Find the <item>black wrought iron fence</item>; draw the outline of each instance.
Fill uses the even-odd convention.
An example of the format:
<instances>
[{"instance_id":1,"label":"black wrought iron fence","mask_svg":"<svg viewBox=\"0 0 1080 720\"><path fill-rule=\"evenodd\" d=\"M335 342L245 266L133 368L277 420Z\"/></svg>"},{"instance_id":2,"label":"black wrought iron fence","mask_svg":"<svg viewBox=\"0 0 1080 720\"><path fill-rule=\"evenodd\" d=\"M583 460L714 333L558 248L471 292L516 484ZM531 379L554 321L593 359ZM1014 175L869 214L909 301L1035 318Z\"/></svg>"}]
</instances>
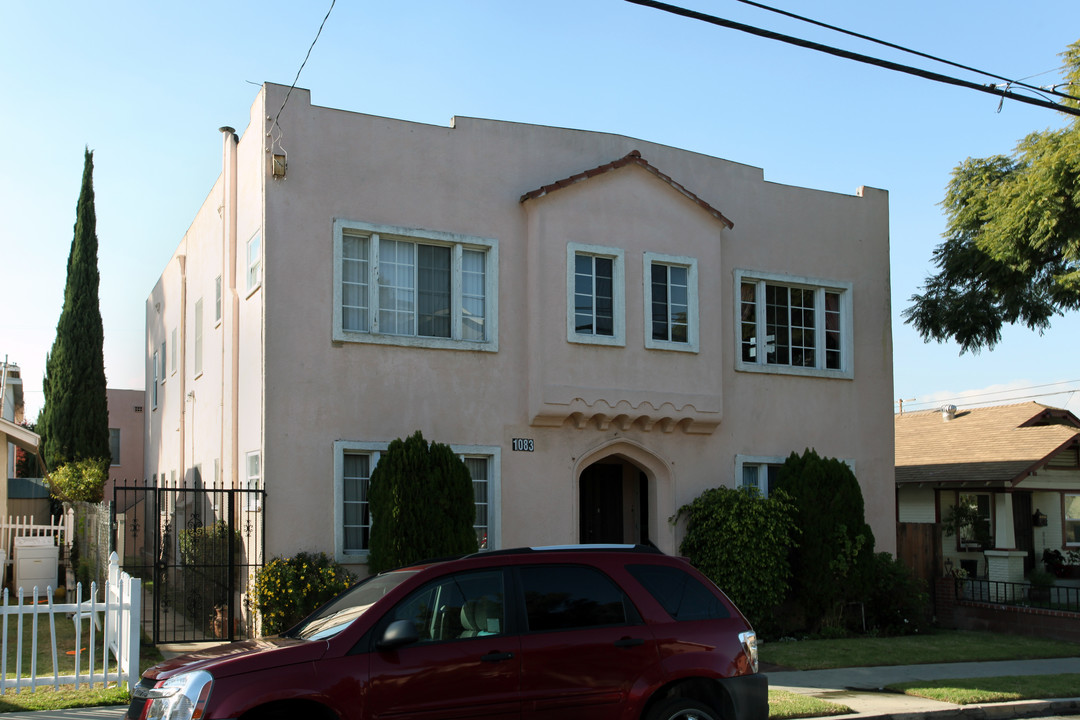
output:
<instances>
[{"instance_id":1,"label":"black wrought iron fence","mask_svg":"<svg viewBox=\"0 0 1080 720\"><path fill-rule=\"evenodd\" d=\"M247 636L251 618L239 601L251 577L263 563L263 491L253 490L120 486L114 490L113 530L115 546L125 571L144 580L144 626L155 642L190 642L221 639L233 640Z\"/></svg>"},{"instance_id":2,"label":"black wrought iron fence","mask_svg":"<svg viewBox=\"0 0 1080 720\"><path fill-rule=\"evenodd\" d=\"M1021 583L975 579L965 579L957 583L957 591L960 599L1004 605L1019 606L1080 613L1080 587L1068 585L1056 585L1046 586Z\"/></svg>"}]
</instances>

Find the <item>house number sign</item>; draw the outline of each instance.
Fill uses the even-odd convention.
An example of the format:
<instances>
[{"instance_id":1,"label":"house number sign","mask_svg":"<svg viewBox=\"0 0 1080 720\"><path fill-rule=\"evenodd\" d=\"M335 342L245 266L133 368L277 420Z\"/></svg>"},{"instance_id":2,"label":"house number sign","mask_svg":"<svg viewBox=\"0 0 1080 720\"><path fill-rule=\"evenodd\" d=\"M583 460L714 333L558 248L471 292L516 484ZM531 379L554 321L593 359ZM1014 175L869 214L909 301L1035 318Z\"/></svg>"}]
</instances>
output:
<instances>
[{"instance_id":1,"label":"house number sign","mask_svg":"<svg viewBox=\"0 0 1080 720\"><path fill-rule=\"evenodd\" d=\"M534 452L534 439L530 438L512 438L512 451L521 452Z\"/></svg>"}]
</instances>

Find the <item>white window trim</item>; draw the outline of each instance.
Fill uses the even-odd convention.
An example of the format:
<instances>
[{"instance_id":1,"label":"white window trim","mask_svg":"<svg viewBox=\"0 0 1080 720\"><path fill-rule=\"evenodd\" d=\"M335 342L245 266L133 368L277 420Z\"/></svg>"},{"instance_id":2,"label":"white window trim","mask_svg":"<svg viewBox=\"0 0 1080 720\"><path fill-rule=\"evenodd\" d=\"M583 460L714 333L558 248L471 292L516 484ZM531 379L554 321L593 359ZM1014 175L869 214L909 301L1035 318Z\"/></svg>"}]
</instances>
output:
<instances>
[{"instance_id":1,"label":"white window trim","mask_svg":"<svg viewBox=\"0 0 1080 720\"><path fill-rule=\"evenodd\" d=\"M643 258L644 335L646 348L653 349L697 353L699 349L698 267L696 258L668 255L645 251ZM661 264L669 266L679 266L687 268L688 340L684 343L652 339L652 293L651 270L653 264Z\"/></svg>"},{"instance_id":2,"label":"white window trim","mask_svg":"<svg viewBox=\"0 0 1080 720\"><path fill-rule=\"evenodd\" d=\"M844 379L853 379L854 373L852 282L829 280L775 273L734 270L734 301L735 367L736 371ZM815 355L822 363L825 356L825 333L823 293L829 290L840 294L841 339L841 369L810 368L765 363L765 320L764 283L772 283L792 287L799 287L816 290L815 314ZM755 282L757 286L755 300L757 311L758 362L747 362L742 359L741 287L744 281Z\"/></svg>"},{"instance_id":3,"label":"white window trim","mask_svg":"<svg viewBox=\"0 0 1080 720\"><path fill-rule=\"evenodd\" d=\"M762 456L754 455L736 454L735 459L735 472L734 476L736 489L742 487L743 469L744 465L783 465L787 460L788 456ZM856 463L854 459L848 459L840 458L840 460L851 469L852 473L856 473ZM768 497L769 493L769 489L767 486L761 496Z\"/></svg>"},{"instance_id":4,"label":"white window trim","mask_svg":"<svg viewBox=\"0 0 1080 720\"><path fill-rule=\"evenodd\" d=\"M625 254L622 249L604 246L583 244L569 242L567 246L566 263L566 308L567 340L573 343L625 347ZM575 313L575 258L578 253L593 256L613 259L613 336L606 336L576 332Z\"/></svg>"},{"instance_id":5,"label":"white window trim","mask_svg":"<svg viewBox=\"0 0 1080 720\"><path fill-rule=\"evenodd\" d=\"M356 342L399 346L494 352L498 352L498 273L498 240L454 233L369 223L335 218L333 230L333 301L333 341L338 342ZM382 334L377 330L363 332L343 329L342 312L342 270L343 236L347 230L366 235L376 240L382 235L405 241L426 241L452 248L451 283L451 308L455 310L450 338ZM458 310L462 306L461 293L462 249L482 250L485 254L485 341L461 340L461 319ZM368 296L369 320L377 321L377 299L379 288L377 282L368 282ZM377 278L378 268L374 267L371 274ZM368 325L377 328L377 322Z\"/></svg>"},{"instance_id":6,"label":"white window trim","mask_svg":"<svg viewBox=\"0 0 1080 720\"><path fill-rule=\"evenodd\" d=\"M348 453L364 453L372 456L368 471L373 473L382 453L389 447L390 442L373 442L338 440L333 442L333 503L335 560L340 563L366 563L369 551L344 552L344 456ZM488 550L501 549L501 448L497 446L473 445L450 445L452 451L461 456L484 456L490 459L488 470Z\"/></svg>"}]
</instances>

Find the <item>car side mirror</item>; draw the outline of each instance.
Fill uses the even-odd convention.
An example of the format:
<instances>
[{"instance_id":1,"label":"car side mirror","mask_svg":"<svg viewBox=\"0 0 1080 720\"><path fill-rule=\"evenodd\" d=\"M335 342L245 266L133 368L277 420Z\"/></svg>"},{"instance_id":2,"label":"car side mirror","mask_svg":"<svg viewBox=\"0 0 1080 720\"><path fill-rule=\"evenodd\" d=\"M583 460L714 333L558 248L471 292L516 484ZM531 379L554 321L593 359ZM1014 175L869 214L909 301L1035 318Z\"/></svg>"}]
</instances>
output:
<instances>
[{"instance_id":1,"label":"car side mirror","mask_svg":"<svg viewBox=\"0 0 1080 720\"><path fill-rule=\"evenodd\" d=\"M389 624L383 632L376 644L376 649L380 651L390 651L417 642L419 638L417 631L413 622L406 620L397 620Z\"/></svg>"}]
</instances>

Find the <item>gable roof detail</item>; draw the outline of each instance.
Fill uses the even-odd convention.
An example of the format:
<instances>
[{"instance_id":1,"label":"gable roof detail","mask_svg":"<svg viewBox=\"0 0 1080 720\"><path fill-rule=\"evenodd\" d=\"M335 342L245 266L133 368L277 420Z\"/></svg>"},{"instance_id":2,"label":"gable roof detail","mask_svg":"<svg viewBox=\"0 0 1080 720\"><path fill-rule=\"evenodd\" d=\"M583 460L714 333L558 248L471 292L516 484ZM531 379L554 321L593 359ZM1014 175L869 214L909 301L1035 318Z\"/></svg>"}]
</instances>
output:
<instances>
[{"instance_id":1,"label":"gable roof detail","mask_svg":"<svg viewBox=\"0 0 1080 720\"><path fill-rule=\"evenodd\" d=\"M642 168L670 186L721 222L729 229L733 228L733 222L711 205L681 184L677 182L644 159L638 150L632 150L629 154L615 161L590 169L528 192L521 196L520 203L539 198L588 179L632 165Z\"/></svg>"},{"instance_id":2,"label":"gable roof detail","mask_svg":"<svg viewBox=\"0 0 1080 720\"><path fill-rule=\"evenodd\" d=\"M1080 442L1080 421L1069 412L1031 402L1021 404L970 409L958 412L951 420L944 420L940 411L925 411L896 415L894 419L896 483L931 483L936 485L975 484L1003 487L1016 484L1043 466L1055 455L1067 447Z\"/></svg>"}]
</instances>

